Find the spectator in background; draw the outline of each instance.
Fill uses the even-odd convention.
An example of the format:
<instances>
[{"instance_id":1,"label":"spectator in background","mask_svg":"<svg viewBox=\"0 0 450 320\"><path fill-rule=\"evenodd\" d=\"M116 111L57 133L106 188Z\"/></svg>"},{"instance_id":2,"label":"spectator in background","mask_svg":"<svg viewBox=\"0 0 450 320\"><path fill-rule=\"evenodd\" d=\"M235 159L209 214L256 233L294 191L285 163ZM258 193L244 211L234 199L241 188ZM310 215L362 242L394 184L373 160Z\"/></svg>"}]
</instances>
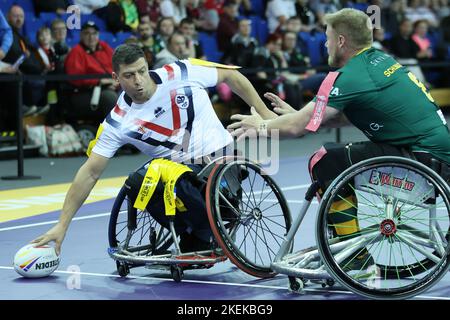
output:
<instances>
[{"instance_id":1,"label":"spectator in background","mask_svg":"<svg viewBox=\"0 0 450 320\"><path fill-rule=\"evenodd\" d=\"M439 21L440 21L444 18L450 16L450 5L449 0L431 0L431 7L438 20Z\"/></svg>"},{"instance_id":2,"label":"spectator in background","mask_svg":"<svg viewBox=\"0 0 450 320\"><path fill-rule=\"evenodd\" d=\"M224 54L222 59L223 63L236 65L243 67L250 67L252 57L255 50L258 46L258 42L257 39L251 36L251 20L247 19L243 19L239 21L238 32L232 37L231 41L231 45L229 49Z\"/></svg>"},{"instance_id":3,"label":"spectator in background","mask_svg":"<svg viewBox=\"0 0 450 320\"><path fill-rule=\"evenodd\" d=\"M283 29L284 32L291 32L295 34L297 39L296 40L296 46L297 50L301 52L304 55L308 54L307 53L307 48L306 44L302 38L300 33L302 30L302 24L300 18L296 16L295 16L288 18Z\"/></svg>"},{"instance_id":4,"label":"spectator in background","mask_svg":"<svg viewBox=\"0 0 450 320\"><path fill-rule=\"evenodd\" d=\"M237 20L238 12L238 8L236 3L231 0L227 0L223 6L223 12L220 17L220 21L217 28L217 42L219 51L226 52L229 48L231 44L231 38L237 33L238 29L238 18Z\"/></svg>"},{"instance_id":5,"label":"spectator in background","mask_svg":"<svg viewBox=\"0 0 450 320\"><path fill-rule=\"evenodd\" d=\"M55 68L55 53L54 49L52 45L52 40L51 31L49 27L43 26L37 32L36 38L37 38L39 56L43 63L47 71L53 71Z\"/></svg>"},{"instance_id":6,"label":"spectator in background","mask_svg":"<svg viewBox=\"0 0 450 320\"><path fill-rule=\"evenodd\" d=\"M391 38L389 42L389 48L391 53L396 57L398 62L402 64L417 64L419 59L426 57L427 52L421 51L419 47L412 39L412 22L408 19L404 19L400 24L399 30L398 34ZM408 69L415 74L418 79L423 83L426 83L426 80L419 66L408 66Z\"/></svg>"},{"instance_id":7,"label":"spectator in background","mask_svg":"<svg viewBox=\"0 0 450 320\"><path fill-rule=\"evenodd\" d=\"M64 60L71 48L66 44L67 30L64 20L58 18L53 20L51 24L51 29L53 44L55 55L55 71L58 73L64 73Z\"/></svg>"},{"instance_id":8,"label":"spectator in background","mask_svg":"<svg viewBox=\"0 0 450 320\"><path fill-rule=\"evenodd\" d=\"M173 18L167 17L165 18L161 18L159 21L157 28L157 38L165 45L163 46L167 46L167 42L169 38L175 31L175 24L173 20Z\"/></svg>"},{"instance_id":9,"label":"spectator in background","mask_svg":"<svg viewBox=\"0 0 450 320\"><path fill-rule=\"evenodd\" d=\"M252 4L250 0L235 0L236 5L238 6L238 10L239 14L247 17L253 14L252 8Z\"/></svg>"},{"instance_id":10,"label":"spectator in background","mask_svg":"<svg viewBox=\"0 0 450 320\"><path fill-rule=\"evenodd\" d=\"M161 15L164 17L168 17L173 18L173 21L177 27L182 19L187 17L186 8L186 1L184 0L162 0L160 5L161 11Z\"/></svg>"},{"instance_id":11,"label":"spectator in background","mask_svg":"<svg viewBox=\"0 0 450 320\"><path fill-rule=\"evenodd\" d=\"M440 29L442 32L442 37L438 44L436 52L437 56L437 59L442 60L450 61L450 15L441 20L440 25ZM441 71L441 76L438 82L441 86L446 87L450 87L450 76L449 78L450 70L450 66L446 66Z\"/></svg>"},{"instance_id":12,"label":"spectator in background","mask_svg":"<svg viewBox=\"0 0 450 320\"><path fill-rule=\"evenodd\" d=\"M317 6L317 11L316 11L318 19L318 25L320 26L325 26L324 19L325 14L337 12L339 8L338 7L334 2L333 0L321 0L319 4Z\"/></svg>"},{"instance_id":13,"label":"spectator in background","mask_svg":"<svg viewBox=\"0 0 450 320\"><path fill-rule=\"evenodd\" d=\"M21 30L25 20L25 15L23 9L17 5L13 5L8 13L8 21L13 32L13 41L11 47L3 61L10 64L14 64L22 55L25 57L19 68L23 74L32 74L37 75L44 74L46 70L45 66L39 58L37 50L26 37L21 35ZM45 80L29 80L24 82L23 89L23 93L24 115L32 114L39 110L37 106L41 107L45 106ZM3 94L11 108L16 108L17 102L15 99L15 95L11 95L11 92L15 92L16 88L16 84L11 84L3 83L2 88L7 94Z\"/></svg>"},{"instance_id":14,"label":"spectator in background","mask_svg":"<svg viewBox=\"0 0 450 320\"><path fill-rule=\"evenodd\" d=\"M67 119L70 121L82 119L88 119L92 121L100 122L106 115L113 108L118 97L117 90L117 85L112 78L103 78L101 79L73 80L71 83L73 87L67 98L68 103L66 111ZM99 28L92 22L87 22L81 27L80 42L69 53L65 61L65 70L68 75L91 74L112 74L112 61L113 49L106 42L99 40ZM97 100L98 88L100 88L101 92Z\"/></svg>"},{"instance_id":15,"label":"spectator in background","mask_svg":"<svg viewBox=\"0 0 450 320\"><path fill-rule=\"evenodd\" d=\"M65 74L64 65L65 59L71 48L66 44L67 30L64 20L57 18L51 22L51 28L53 47L55 56L54 57L55 68L52 74ZM48 98L47 98L50 108L46 118L46 123L49 125L54 125L63 122L64 119L63 114L63 107L59 100L65 90L68 86L66 82L55 81L53 82L48 82Z\"/></svg>"},{"instance_id":16,"label":"spectator in background","mask_svg":"<svg viewBox=\"0 0 450 320\"><path fill-rule=\"evenodd\" d=\"M12 44L13 40L13 35L12 30L4 16L2 12L0 10L0 61L3 60L8 52Z\"/></svg>"},{"instance_id":17,"label":"spectator in background","mask_svg":"<svg viewBox=\"0 0 450 320\"><path fill-rule=\"evenodd\" d=\"M56 13L61 14L67 13L66 12L67 7L71 5L71 2L68 0L48 0L44 1L40 0L33 0L35 14L39 16L41 12L52 12Z\"/></svg>"},{"instance_id":18,"label":"spectator in background","mask_svg":"<svg viewBox=\"0 0 450 320\"><path fill-rule=\"evenodd\" d=\"M419 55L421 51L422 53L419 58L418 55L419 60L426 60L432 58L433 54L431 46L431 40L427 37L428 31L428 24L427 20L417 20L414 24L413 28L414 32L411 38L416 43L420 50Z\"/></svg>"},{"instance_id":19,"label":"spectator in background","mask_svg":"<svg viewBox=\"0 0 450 320\"><path fill-rule=\"evenodd\" d=\"M156 55L156 62L154 66L154 69L160 68L166 64L172 63L176 61L188 58L189 53L186 45L186 39L182 34L175 32L169 37L168 42L168 46Z\"/></svg>"},{"instance_id":20,"label":"spectator in background","mask_svg":"<svg viewBox=\"0 0 450 320\"><path fill-rule=\"evenodd\" d=\"M317 19L316 15L313 10L312 10L308 1L306 0L297 0L295 4L296 11L297 15L300 19L303 27L303 30L308 32L315 28L316 26Z\"/></svg>"},{"instance_id":21,"label":"spectator in background","mask_svg":"<svg viewBox=\"0 0 450 320\"><path fill-rule=\"evenodd\" d=\"M279 27L284 25L286 21L289 17L297 15L294 0L272 0L267 3L266 13L266 17L268 21L268 27L270 33L274 33Z\"/></svg>"},{"instance_id":22,"label":"spectator in background","mask_svg":"<svg viewBox=\"0 0 450 320\"><path fill-rule=\"evenodd\" d=\"M408 0L408 6L405 11L406 18L408 18L413 24L418 20L427 20L430 26L434 27L438 27L438 20L434 12L430 9L430 5L429 0Z\"/></svg>"},{"instance_id":23,"label":"spectator in background","mask_svg":"<svg viewBox=\"0 0 450 320\"><path fill-rule=\"evenodd\" d=\"M312 97L318 90L326 75L325 73L316 73L315 69L310 68L311 67L310 61L309 57L305 56L298 48L296 43L298 38L294 32L288 31L283 34L283 54L289 68L309 68L302 71L298 70L286 71L281 74L293 83L298 82L304 95L306 93ZM300 107L304 104L300 100L297 105Z\"/></svg>"},{"instance_id":24,"label":"spectator in background","mask_svg":"<svg viewBox=\"0 0 450 320\"><path fill-rule=\"evenodd\" d=\"M372 47L383 51L388 52L387 46L387 42L385 39L385 35L384 28L380 27L382 28L374 28L373 31L373 40Z\"/></svg>"},{"instance_id":25,"label":"spectator in background","mask_svg":"<svg viewBox=\"0 0 450 320\"><path fill-rule=\"evenodd\" d=\"M73 4L78 6L80 9L81 14L91 14L98 10L102 9L106 7L110 1L108 0L73 0ZM48 1L37 0L35 1L42 2L46 2Z\"/></svg>"},{"instance_id":26,"label":"spectator in background","mask_svg":"<svg viewBox=\"0 0 450 320\"><path fill-rule=\"evenodd\" d=\"M143 50L146 57L147 62L150 68L152 69L155 62L155 57L158 53L164 49L164 44L158 39L154 36L154 32L152 27L149 22L141 21L138 27L138 37L137 42Z\"/></svg>"},{"instance_id":27,"label":"spectator in background","mask_svg":"<svg viewBox=\"0 0 450 320\"><path fill-rule=\"evenodd\" d=\"M131 31L130 27L126 25L126 21L125 12L122 6L118 0L110 0L104 8L99 9L96 13L99 17L103 19L106 23L107 28L110 32L115 33L123 31Z\"/></svg>"},{"instance_id":28,"label":"spectator in background","mask_svg":"<svg viewBox=\"0 0 450 320\"><path fill-rule=\"evenodd\" d=\"M201 3L199 3L200 15L200 28L205 31L213 32L217 30L220 20L220 16L223 12L223 5L225 0L201 0Z\"/></svg>"},{"instance_id":29,"label":"spectator in background","mask_svg":"<svg viewBox=\"0 0 450 320\"><path fill-rule=\"evenodd\" d=\"M281 68L287 68L288 65L282 50L282 37L278 34L270 34L267 39L265 46L256 49L251 60L250 68L264 68L265 70L257 72L256 75L249 76L249 78L254 85L258 93L262 95L266 92L275 92L281 99L285 100L295 108L301 108L302 97L301 88L296 80L292 81L287 79L282 74L286 71L277 70Z\"/></svg>"},{"instance_id":30,"label":"spectator in background","mask_svg":"<svg viewBox=\"0 0 450 320\"><path fill-rule=\"evenodd\" d=\"M149 22L153 30L157 30L158 19L160 18L161 14L160 4L160 0L135 0L139 15L141 21L148 22Z\"/></svg>"},{"instance_id":31,"label":"spectator in background","mask_svg":"<svg viewBox=\"0 0 450 320\"><path fill-rule=\"evenodd\" d=\"M387 8L384 4L384 0L372 0L372 4L381 7L381 15L380 19L381 25L385 30L387 32L392 35L396 34L398 32L400 24L405 18L406 0L393 0Z\"/></svg>"},{"instance_id":32,"label":"spectator in background","mask_svg":"<svg viewBox=\"0 0 450 320\"><path fill-rule=\"evenodd\" d=\"M133 0L120 0L120 3L124 11L125 17L125 23L132 31L136 31L137 28L139 24L139 17L137 8Z\"/></svg>"},{"instance_id":33,"label":"spectator in background","mask_svg":"<svg viewBox=\"0 0 450 320\"><path fill-rule=\"evenodd\" d=\"M196 32L195 25L194 21L190 18L183 18L180 23L178 30L181 34L185 36L186 40L186 45L189 53L189 57L194 58L202 59L206 59L203 49L201 45L198 41L196 37Z\"/></svg>"}]
</instances>

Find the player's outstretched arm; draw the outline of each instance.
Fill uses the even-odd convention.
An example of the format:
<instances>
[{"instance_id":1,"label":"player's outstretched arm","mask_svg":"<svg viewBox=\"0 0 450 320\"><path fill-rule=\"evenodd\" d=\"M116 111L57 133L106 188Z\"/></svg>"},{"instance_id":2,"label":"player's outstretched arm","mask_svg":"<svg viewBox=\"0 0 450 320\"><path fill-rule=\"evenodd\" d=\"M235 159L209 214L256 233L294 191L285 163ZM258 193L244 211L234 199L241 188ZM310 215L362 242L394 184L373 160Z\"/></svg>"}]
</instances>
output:
<instances>
[{"instance_id":1,"label":"player's outstretched arm","mask_svg":"<svg viewBox=\"0 0 450 320\"><path fill-rule=\"evenodd\" d=\"M73 217L87 198L107 165L109 158L104 157L92 152L89 158L81 167L78 171L66 195L61 215L57 224L46 233L38 237L31 242L36 244L36 246L40 246L52 241L55 242L55 248L58 255L61 253L61 246L68 228Z\"/></svg>"},{"instance_id":2,"label":"player's outstretched arm","mask_svg":"<svg viewBox=\"0 0 450 320\"><path fill-rule=\"evenodd\" d=\"M257 112L265 119L272 119L278 117L275 113L268 109L261 98L258 94L253 86L249 80L243 75L239 71L230 69L224 69L218 68L218 83L224 82L228 84L233 92L241 98L250 106L254 106Z\"/></svg>"}]
</instances>

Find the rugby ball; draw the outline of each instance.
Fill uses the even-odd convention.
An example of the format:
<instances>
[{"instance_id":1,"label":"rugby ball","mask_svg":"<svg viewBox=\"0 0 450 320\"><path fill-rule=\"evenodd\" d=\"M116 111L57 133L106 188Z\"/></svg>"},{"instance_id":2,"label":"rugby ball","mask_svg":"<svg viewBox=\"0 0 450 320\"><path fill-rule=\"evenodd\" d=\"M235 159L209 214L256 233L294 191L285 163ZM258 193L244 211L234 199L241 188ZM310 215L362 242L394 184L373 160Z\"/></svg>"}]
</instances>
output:
<instances>
[{"instance_id":1,"label":"rugby ball","mask_svg":"<svg viewBox=\"0 0 450 320\"><path fill-rule=\"evenodd\" d=\"M39 278L48 276L58 268L59 264L59 258L55 251L54 247L47 245L36 247L32 244L28 244L20 249L16 254L14 258L14 270L20 275L27 278Z\"/></svg>"}]
</instances>

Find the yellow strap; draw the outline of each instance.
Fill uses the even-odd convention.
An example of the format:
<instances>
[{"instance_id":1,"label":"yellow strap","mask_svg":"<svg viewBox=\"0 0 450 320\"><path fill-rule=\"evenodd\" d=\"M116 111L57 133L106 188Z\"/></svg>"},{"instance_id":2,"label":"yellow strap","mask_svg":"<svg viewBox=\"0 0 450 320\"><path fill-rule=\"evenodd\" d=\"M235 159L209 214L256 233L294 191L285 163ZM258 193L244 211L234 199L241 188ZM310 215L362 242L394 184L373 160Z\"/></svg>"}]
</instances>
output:
<instances>
[{"instance_id":1,"label":"yellow strap","mask_svg":"<svg viewBox=\"0 0 450 320\"><path fill-rule=\"evenodd\" d=\"M159 181L161 175L158 166L149 165L145 175L137 197L134 204L134 207L140 210L144 210L149 201L153 194Z\"/></svg>"},{"instance_id":2,"label":"yellow strap","mask_svg":"<svg viewBox=\"0 0 450 320\"><path fill-rule=\"evenodd\" d=\"M188 59L192 65L202 66L209 67L213 67L225 69L238 69L242 68L240 66L230 65L226 65L208 61L194 58L190 58Z\"/></svg>"},{"instance_id":3,"label":"yellow strap","mask_svg":"<svg viewBox=\"0 0 450 320\"><path fill-rule=\"evenodd\" d=\"M186 172L191 172L192 170L185 165L164 159L154 159L149 165L142 185L137 198L135 202L134 207L141 210L144 210L150 200L159 181L161 179L164 185L164 194L165 214L171 216L175 215L177 209L182 212L187 210L181 200L176 197L175 184L181 175Z\"/></svg>"},{"instance_id":4,"label":"yellow strap","mask_svg":"<svg viewBox=\"0 0 450 320\"><path fill-rule=\"evenodd\" d=\"M91 140L86 151L87 156L90 157L92 150L96 144L98 140L98 139L103 131L103 126L104 125L100 124L97 131L96 136L93 140Z\"/></svg>"}]
</instances>

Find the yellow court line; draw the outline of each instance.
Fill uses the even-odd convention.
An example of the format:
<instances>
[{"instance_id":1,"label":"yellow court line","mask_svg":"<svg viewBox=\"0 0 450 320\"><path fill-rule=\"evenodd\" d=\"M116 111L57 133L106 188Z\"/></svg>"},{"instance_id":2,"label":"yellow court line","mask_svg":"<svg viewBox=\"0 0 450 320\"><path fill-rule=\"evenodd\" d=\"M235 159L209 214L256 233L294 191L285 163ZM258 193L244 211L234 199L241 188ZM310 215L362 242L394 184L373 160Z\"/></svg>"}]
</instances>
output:
<instances>
[{"instance_id":1,"label":"yellow court line","mask_svg":"<svg viewBox=\"0 0 450 320\"><path fill-rule=\"evenodd\" d=\"M67 190L69 189L71 183L59 184L19 189L0 191L0 223L24 218L44 214L52 211L61 210ZM126 178L127 177L118 177L99 180L85 203L91 203L107 199L114 198L118 193Z\"/></svg>"}]
</instances>

